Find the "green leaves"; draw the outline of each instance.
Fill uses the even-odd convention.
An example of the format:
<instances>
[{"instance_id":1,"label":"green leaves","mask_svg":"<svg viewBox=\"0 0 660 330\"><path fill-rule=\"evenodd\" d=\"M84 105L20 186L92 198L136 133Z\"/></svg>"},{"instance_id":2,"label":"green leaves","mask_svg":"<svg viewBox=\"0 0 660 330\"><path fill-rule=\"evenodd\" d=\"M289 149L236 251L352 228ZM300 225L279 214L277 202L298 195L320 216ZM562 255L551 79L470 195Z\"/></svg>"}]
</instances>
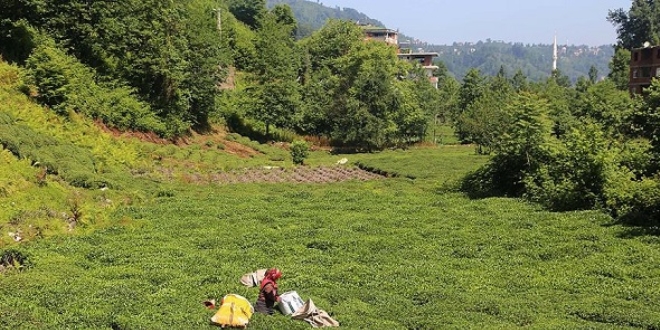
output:
<instances>
[{"instance_id":1,"label":"green leaves","mask_svg":"<svg viewBox=\"0 0 660 330\"><path fill-rule=\"evenodd\" d=\"M58 1L46 2L35 0L25 2L11 1L6 5L11 11L2 11L0 29L14 34L9 42L13 45L10 55L17 60L33 47L34 40L23 35L31 30L21 29L21 19L56 41L47 45L62 48L62 54L69 54L88 67L81 70L94 71L94 84L111 81L119 88L109 102L117 101L122 104L118 114L104 114L102 119L114 124L120 122L117 117L132 113L150 118L140 124L155 123L154 115L167 122L167 132L164 124L149 128L164 136L182 134L192 126L201 127L208 125L208 116L215 108L216 86L222 77L220 67L229 65L229 51L223 48L215 17L208 14L218 4L213 1L195 0L187 2L175 2L124 0L116 2ZM67 112L59 106L80 91L66 90L77 83L70 80L82 75L93 76L89 73L69 73L73 69L79 70L81 66L68 67L66 57L53 55L42 49L40 54L34 55L31 66L36 69L36 62L46 61L49 65L42 65L36 75L40 80L42 102L63 113ZM139 95L140 101L146 101L150 106L122 101L128 93ZM124 124L115 126L126 129ZM133 118L132 123L140 121Z\"/></svg>"},{"instance_id":2,"label":"green leaves","mask_svg":"<svg viewBox=\"0 0 660 330\"><path fill-rule=\"evenodd\" d=\"M292 142L291 147L290 146L292 159L294 164L298 165L302 165L309 154L309 147L305 141L298 141L300 140Z\"/></svg>"},{"instance_id":3,"label":"green leaves","mask_svg":"<svg viewBox=\"0 0 660 330\"><path fill-rule=\"evenodd\" d=\"M640 47L646 42L656 45L660 43L660 31L657 23L660 18L660 3L654 0L634 0L628 12L622 8L608 11L607 20L615 26L618 34L618 46L625 49L630 49Z\"/></svg>"}]
</instances>

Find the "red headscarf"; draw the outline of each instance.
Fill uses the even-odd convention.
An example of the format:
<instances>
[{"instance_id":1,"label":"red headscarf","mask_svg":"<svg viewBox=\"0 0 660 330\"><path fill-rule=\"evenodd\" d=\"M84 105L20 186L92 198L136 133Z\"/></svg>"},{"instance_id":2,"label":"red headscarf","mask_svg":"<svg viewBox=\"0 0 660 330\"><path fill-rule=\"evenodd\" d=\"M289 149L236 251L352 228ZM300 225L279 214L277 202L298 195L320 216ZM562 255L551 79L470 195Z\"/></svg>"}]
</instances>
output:
<instances>
[{"instance_id":1,"label":"red headscarf","mask_svg":"<svg viewBox=\"0 0 660 330\"><path fill-rule=\"evenodd\" d=\"M277 288L277 284L276 282L282 275L281 271L277 268L270 268L265 274L265 276L261 283L260 288L261 289L263 289L267 284L271 283L276 290Z\"/></svg>"}]
</instances>

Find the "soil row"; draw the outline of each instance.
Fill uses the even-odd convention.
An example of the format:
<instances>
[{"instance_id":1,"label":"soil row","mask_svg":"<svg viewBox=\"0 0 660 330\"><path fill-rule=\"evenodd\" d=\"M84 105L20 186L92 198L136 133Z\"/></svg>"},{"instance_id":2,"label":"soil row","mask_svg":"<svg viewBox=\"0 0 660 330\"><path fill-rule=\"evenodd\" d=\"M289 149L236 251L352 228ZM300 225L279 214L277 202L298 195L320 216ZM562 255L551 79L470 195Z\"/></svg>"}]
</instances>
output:
<instances>
[{"instance_id":1,"label":"soil row","mask_svg":"<svg viewBox=\"0 0 660 330\"><path fill-rule=\"evenodd\" d=\"M349 181L353 180L362 181L376 180L385 178L384 176L353 167L336 166L330 167L297 167L293 169L275 168L268 167L255 169L248 169L225 172L214 173L206 175L209 182L221 184L252 183L328 183ZM205 181L202 175L195 175L195 180Z\"/></svg>"}]
</instances>

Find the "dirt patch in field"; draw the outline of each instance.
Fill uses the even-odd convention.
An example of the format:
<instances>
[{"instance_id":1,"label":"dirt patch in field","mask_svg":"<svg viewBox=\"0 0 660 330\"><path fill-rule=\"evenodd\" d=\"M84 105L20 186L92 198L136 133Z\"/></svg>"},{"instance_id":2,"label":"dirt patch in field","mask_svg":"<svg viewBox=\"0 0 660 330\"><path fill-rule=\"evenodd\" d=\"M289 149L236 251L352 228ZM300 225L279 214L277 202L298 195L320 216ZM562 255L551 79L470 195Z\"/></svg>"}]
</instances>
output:
<instances>
[{"instance_id":1,"label":"dirt patch in field","mask_svg":"<svg viewBox=\"0 0 660 330\"><path fill-rule=\"evenodd\" d=\"M132 138L137 139L141 141L164 145L167 144L173 144L177 142L159 137L156 133L150 132L124 131L122 131L116 128L109 127L104 123L98 120L94 122L101 130L111 135L116 138L125 138L129 139Z\"/></svg>"},{"instance_id":2,"label":"dirt patch in field","mask_svg":"<svg viewBox=\"0 0 660 330\"><path fill-rule=\"evenodd\" d=\"M185 181L192 183L238 184L239 183L327 183L351 181L364 181L384 179L384 176L354 167L338 166L312 167L297 167L293 169L287 169L267 166L262 168L238 170L226 172L220 172L208 174L189 174L184 177Z\"/></svg>"},{"instance_id":3,"label":"dirt patch in field","mask_svg":"<svg viewBox=\"0 0 660 330\"><path fill-rule=\"evenodd\" d=\"M165 139L152 132L123 131L110 127L99 121L95 122L99 128L117 138L136 139L140 141L145 142L163 145L171 144L179 146L187 146L195 144L201 145L204 149L215 148L219 145L223 145L222 151L231 154L244 158L248 158L255 155L260 154L260 152L250 147L237 142L226 139L227 133L224 129L217 127L213 127L210 131L203 134L192 132L187 136L180 137L173 139Z\"/></svg>"}]
</instances>

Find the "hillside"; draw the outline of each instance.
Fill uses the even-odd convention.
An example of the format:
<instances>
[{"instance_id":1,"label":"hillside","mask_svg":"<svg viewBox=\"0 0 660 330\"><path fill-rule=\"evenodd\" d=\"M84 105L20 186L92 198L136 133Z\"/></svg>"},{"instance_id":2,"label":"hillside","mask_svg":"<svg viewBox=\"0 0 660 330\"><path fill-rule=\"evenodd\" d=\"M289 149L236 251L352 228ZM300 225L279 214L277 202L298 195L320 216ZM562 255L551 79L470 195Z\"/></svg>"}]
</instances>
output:
<instances>
[{"instance_id":1,"label":"hillside","mask_svg":"<svg viewBox=\"0 0 660 330\"><path fill-rule=\"evenodd\" d=\"M370 18L365 14L351 8L342 8L338 7L332 8L324 6L320 1L315 2L303 0L267 0L267 6L271 8L279 4L285 4L290 6L299 25L298 35L301 37L308 36L314 31L318 30L323 27L328 19L339 19L346 20L384 27L383 23L375 19Z\"/></svg>"},{"instance_id":2,"label":"hillside","mask_svg":"<svg viewBox=\"0 0 660 330\"><path fill-rule=\"evenodd\" d=\"M2 44L6 37L25 47L23 31L39 44L23 59L0 63L0 329L217 329L208 321L215 312L202 302L238 293L254 303L259 289L242 286L240 276L260 268L279 267L284 274L278 284L282 292L294 290L339 321L342 329L660 329L660 272L654 260L660 260L660 158L659 121L660 80L651 87L648 99L632 97L609 80L590 79L571 87L558 77L541 82L482 76L475 70L463 84L447 78L441 89L432 88L419 68L398 60L394 49L381 42L364 42L363 31L353 23L335 20L307 39L294 41L292 14L285 8L242 16L243 22L224 10L222 46L216 60L196 51L206 46L193 30L185 39L169 38L172 31L207 19L197 31L208 33L211 45L218 35L213 15L209 14L213 1L177 2L138 1L110 2L15 0L0 5L33 3L32 10L50 6L49 29L57 42L19 18L0 34L0 49L11 55L15 49ZM145 51L104 53L112 42L87 43L103 62L93 67L57 31L80 17L97 18L85 8L97 8L121 42L124 31L134 33L129 49ZM138 54L152 55L148 64L162 74L152 96L131 88L129 77L146 84L152 76L115 72L127 81L107 81L99 71L146 59ZM189 59L207 63L212 69L222 62L236 69L234 88L217 91L217 78L209 84L193 79ZM308 330L311 325L277 313L252 315L248 329ZM157 135L148 127L187 127L188 110L210 109L206 130ZM313 145L303 164L294 164L289 145L301 145L303 139L338 142L336 150ZM142 49L139 41L149 36L162 18L161 47ZM92 23L67 32L97 36ZM256 2L237 0L240 15ZM217 98L213 104L193 104L204 95ZM59 15L70 9L80 11L63 21ZM177 77L191 84L179 90ZM438 126L439 116L454 127ZM158 13L183 14L178 20ZM36 24L44 22L38 14L30 17Z\"/></svg>"},{"instance_id":3,"label":"hillside","mask_svg":"<svg viewBox=\"0 0 660 330\"><path fill-rule=\"evenodd\" d=\"M511 76L519 69L531 80L536 81L546 79L550 74L552 63L552 45L546 44L524 44L513 41L508 42L487 40L474 43L456 42L451 45L434 45L401 33L399 41L413 41L413 47L419 47L425 50L438 52L440 56L436 60L443 62L451 74L458 79L462 79L470 68L479 68L483 75L495 76L502 65ZM277 4L286 4L291 7L300 27L299 36L309 35L311 31L320 29L327 19L343 19L380 26L385 26L382 22L352 8L332 8L324 6L322 2L302 0L268 0L268 5L272 7ZM597 47L591 47L579 45L561 45L558 69L574 82L580 77L587 77L592 66L598 70L600 78L606 76L609 72L608 64L614 54L614 49L610 44Z\"/></svg>"},{"instance_id":4,"label":"hillside","mask_svg":"<svg viewBox=\"0 0 660 330\"><path fill-rule=\"evenodd\" d=\"M201 303L209 298L220 301L225 294L237 293L254 302L259 292L241 285L239 276L259 268L277 266L285 273L279 284L282 291L296 290L304 299L310 299L341 323L342 329L464 329L476 327L487 329L657 329L660 325L658 282L660 275L652 260L659 259L658 238L614 223L610 217L598 211L550 212L515 198L471 199L453 189L451 184L489 159L474 153L472 146L423 147L369 154L331 155L323 151L312 152L308 166L316 176L321 165L342 170L350 169L333 164L342 156L388 173L400 173L399 177L329 183L294 182L222 181L222 173L254 174L245 168L281 173L288 165L281 148L259 144L236 135L193 136L176 144L164 141L146 142L127 136L117 136L80 117L67 122L34 103L20 91L19 69L0 61L0 117L5 123L10 116L17 136L32 134L32 143L20 143L0 152L0 199L2 222L0 281L0 329L215 329L208 321L215 312ZM250 320L249 329L310 329L309 324L285 316L254 314ZM61 172L39 176L41 168L33 161L48 154L49 149L67 148L70 157L62 157ZM73 168L88 170L91 179L96 173L106 186L81 190L65 175ZM233 154L232 140L254 149L250 154ZM49 141L49 148L39 148L39 141ZM20 241L6 234L20 231Z\"/></svg>"},{"instance_id":5,"label":"hillside","mask_svg":"<svg viewBox=\"0 0 660 330\"><path fill-rule=\"evenodd\" d=\"M502 66L509 75L513 75L517 70L521 70L530 80L537 81L548 78L552 69L552 62L553 44L527 44L488 40L484 42L470 43L463 43L457 42L451 45L428 45L425 50L436 51L439 55L438 60L446 65L448 70L458 79L462 79L470 68L478 68L484 75L495 76ZM588 77L589 71L592 65L598 70L599 78L604 78L609 72L608 64L614 54L614 48L610 46L591 47L583 45L559 45L558 50L558 71L567 76L574 82L580 77Z\"/></svg>"}]
</instances>

